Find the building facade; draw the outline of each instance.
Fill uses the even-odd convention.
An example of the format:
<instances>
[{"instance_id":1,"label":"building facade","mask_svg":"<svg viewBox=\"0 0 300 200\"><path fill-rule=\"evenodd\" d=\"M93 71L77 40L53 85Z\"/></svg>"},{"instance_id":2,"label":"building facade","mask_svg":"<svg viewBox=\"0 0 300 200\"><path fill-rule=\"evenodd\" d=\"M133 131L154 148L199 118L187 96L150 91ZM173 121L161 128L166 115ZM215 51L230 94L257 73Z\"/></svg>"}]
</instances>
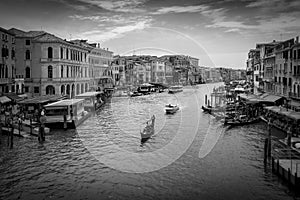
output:
<instances>
[{"instance_id":1,"label":"building facade","mask_svg":"<svg viewBox=\"0 0 300 200\"><path fill-rule=\"evenodd\" d=\"M88 57L89 49L85 47L72 42L69 42L49 33L41 31L32 31L26 32L15 29L10 30L16 34L16 39L17 59L16 64L18 73L22 74L25 78L25 83L24 92L31 94L34 96L59 94L71 97L89 90L89 68Z\"/></svg>"},{"instance_id":2,"label":"building facade","mask_svg":"<svg viewBox=\"0 0 300 200\"><path fill-rule=\"evenodd\" d=\"M22 91L23 82L22 81L16 82L18 83L15 82L16 74L16 67L15 63L16 59L16 53L15 36L13 33L5 29L0 27L0 52L1 56L0 63L0 93L8 93L12 92L21 93ZM21 80L21 77L17 77L20 78Z\"/></svg>"}]
</instances>

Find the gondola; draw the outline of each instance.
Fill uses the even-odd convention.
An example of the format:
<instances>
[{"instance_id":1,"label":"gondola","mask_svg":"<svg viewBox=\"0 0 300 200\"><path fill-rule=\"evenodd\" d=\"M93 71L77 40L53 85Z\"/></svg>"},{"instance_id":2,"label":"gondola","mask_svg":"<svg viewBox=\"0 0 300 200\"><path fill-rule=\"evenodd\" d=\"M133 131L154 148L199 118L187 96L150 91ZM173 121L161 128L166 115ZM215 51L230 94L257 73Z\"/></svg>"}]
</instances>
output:
<instances>
[{"instance_id":1,"label":"gondola","mask_svg":"<svg viewBox=\"0 0 300 200\"><path fill-rule=\"evenodd\" d=\"M154 133L154 126L155 120L155 116L153 115L151 119L146 122L146 127L140 132L141 138L141 144L145 143Z\"/></svg>"}]
</instances>

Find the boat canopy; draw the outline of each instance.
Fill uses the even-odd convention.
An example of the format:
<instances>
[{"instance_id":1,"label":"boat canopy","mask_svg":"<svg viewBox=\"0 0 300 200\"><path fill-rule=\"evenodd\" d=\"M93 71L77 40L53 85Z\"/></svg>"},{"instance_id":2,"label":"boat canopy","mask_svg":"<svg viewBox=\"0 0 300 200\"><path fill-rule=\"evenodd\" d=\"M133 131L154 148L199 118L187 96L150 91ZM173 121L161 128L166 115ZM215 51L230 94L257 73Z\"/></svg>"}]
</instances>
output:
<instances>
[{"instance_id":1,"label":"boat canopy","mask_svg":"<svg viewBox=\"0 0 300 200\"><path fill-rule=\"evenodd\" d=\"M57 102L51 103L45 106L45 108L54 107L67 106L76 104L80 102L84 101L84 99L64 99L66 100L62 100Z\"/></svg>"},{"instance_id":2,"label":"boat canopy","mask_svg":"<svg viewBox=\"0 0 300 200\"><path fill-rule=\"evenodd\" d=\"M281 108L277 106L268 106L270 107L265 107L265 109L273 112L287 117L295 120L298 122L300 122L300 113L298 112L292 111L294 110L288 110L285 108Z\"/></svg>"},{"instance_id":3,"label":"boat canopy","mask_svg":"<svg viewBox=\"0 0 300 200\"><path fill-rule=\"evenodd\" d=\"M95 96L99 95L103 93L102 91L100 92L101 91L97 92L94 91L90 92L86 92L75 96L77 97L75 98L80 97L88 97Z\"/></svg>"}]
</instances>

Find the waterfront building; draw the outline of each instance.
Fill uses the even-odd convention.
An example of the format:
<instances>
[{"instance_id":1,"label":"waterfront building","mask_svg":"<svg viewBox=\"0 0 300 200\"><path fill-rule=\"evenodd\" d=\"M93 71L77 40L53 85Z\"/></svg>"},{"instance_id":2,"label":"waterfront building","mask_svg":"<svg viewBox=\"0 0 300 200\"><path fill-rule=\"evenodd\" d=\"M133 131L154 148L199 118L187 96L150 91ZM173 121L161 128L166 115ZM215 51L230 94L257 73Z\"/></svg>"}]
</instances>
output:
<instances>
[{"instance_id":1,"label":"waterfront building","mask_svg":"<svg viewBox=\"0 0 300 200\"><path fill-rule=\"evenodd\" d=\"M106 76L106 72L110 70L108 69L112 62L113 58L113 52L108 50L108 48L101 48L99 43L87 43L87 40L72 40L72 42L85 47L89 50L87 57L88 56L89 71L88 71L90 79L89 84L89 89L90 91L94 91L98 89L98 84L100 80L101 77Z\"/></svg>"},{"instance_id":2,"label":"waterfront building","mask_svg":"<svg viewBox=\"0 0 300 200\"><path fill-rule=\"evenodd\" d=\"M160 83L164 83L166 82L165 71L165 62L161 61L158 59L154 59L150 61L151 63L151 82Z\"/></svg>"},{"instance_id":3,"label":"waterfront building","mask_svg":"<svg viewBox=\"0 0 300 200\"><path fill-rule=\"evenodd\" d=\"M290 40L285 41L278 44L275 48L275 67L276 71L275 76L275 82L276 84L275 89L275 93L282 96L288 97L290 91L291 93L292 89L292 68L293 70L292 61L292 53L291 49L294 44L294 39L290 39Z\"/></svg>"},{"instance_id":4,"label":"waterfront building","mask_svg":"<svg viewBox=\"0 0 300 200\"><path fill-rule=\"evenodd\" d=\"M292 64L291 77L292 75L292 89L289 93L289 97L291 98L290 104L291 108L297 111L300 111L300 48L299 37L300 36L296 37L295 43L292 47L291 50L292 56L291 60Z\"/></svg>"},{"instance_id":5,"label":"waterfront building","mask_svg":"<svg viewBox=\"0 0 300 200\"><path fill-rule=\"evenodd\" d=\"M16 76L16 64L15 66L16 55L15 34L12 33L12 32L0 27L0 52L1 56L0 63L0 93L11 93L9 92L18 93L22 93L23 83L24 85L24 79L21 78L23 77ZM16 83L16 79L17 77L17 81Z\"/></svg>"},{"instance_id":6,"label":"waterfront building","mask_svg":"<svg viewBox=\"0 0 300 200\"><path fill-rule=\"evenodd\" d=\"M257 93L258 83L258 72L256 69L260 62L259 61L259 57L260 57L259 53L260 53L259 49L251 49L248 54L248 58L246 62L246 69L247 73L246 77L247 83L248 81L251 85L254 93Z\"/></svg>"},{"instance_id":7,"label":"waterfront building","mask_svg":"<svg viewBox=\"0 0 300 200\"><path fill-rule=\"evenodd\" d=\"M17 72L21 73L25 78L25 83L24 92L34 96L60 94L72 97L78 94L88 91L89 78L88 67L89 67L88 58L89 48L78 44L75 42L69 42L49 33L42 31L31 31L27 32L16 29L10 29L16 36L16 42L17 60L16 62Z\"/></svg>"}]
</instances>

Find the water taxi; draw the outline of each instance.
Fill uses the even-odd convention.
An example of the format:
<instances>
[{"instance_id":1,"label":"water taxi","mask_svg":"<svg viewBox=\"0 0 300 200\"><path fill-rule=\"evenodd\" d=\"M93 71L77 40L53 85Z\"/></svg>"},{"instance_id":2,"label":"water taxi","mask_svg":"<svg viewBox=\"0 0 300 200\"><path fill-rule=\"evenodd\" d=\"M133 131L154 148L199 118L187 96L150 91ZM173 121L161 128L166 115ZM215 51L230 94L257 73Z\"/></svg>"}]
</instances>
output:
<instances>
[{"instance_id":1,"label":"water taxi","mask_svg":"<svg viewBox=\"0 0 300 200\"><path fill-rule=\"evenodd\" d=\"M55 129L59 129L63 128L65 129L69 128L73 129L77 127L78 126L90 116L92 112L88 112L84 110L84 104L85 100L83 99L65 99L67 100L63 100L49 104L44 107L45 111L46 121L45 125L48 127Z\"/></svg>"},{"instance_id":2,"label":"water taxi","mask_svg":"<svg viewBox=\"0 0 300 200\"><path fill-rule=\"evenodd\" d=\"M172 114L176 113L179 109L179 106L177 105L168 104L165 106L165 110L166 114Z\"/></svg>"},{"instance_id":3,"label":"water taxi","mask_svg":"<svg viewBox=\"0 0 300 200\"><path fill-rule=\"evenodd\" d=\"M174 94L175 93L182 92L183 90L183 86L179 85L175 85L177 86L171 86L168 91L168 93Z\"/></svg>"}]
</instances>

